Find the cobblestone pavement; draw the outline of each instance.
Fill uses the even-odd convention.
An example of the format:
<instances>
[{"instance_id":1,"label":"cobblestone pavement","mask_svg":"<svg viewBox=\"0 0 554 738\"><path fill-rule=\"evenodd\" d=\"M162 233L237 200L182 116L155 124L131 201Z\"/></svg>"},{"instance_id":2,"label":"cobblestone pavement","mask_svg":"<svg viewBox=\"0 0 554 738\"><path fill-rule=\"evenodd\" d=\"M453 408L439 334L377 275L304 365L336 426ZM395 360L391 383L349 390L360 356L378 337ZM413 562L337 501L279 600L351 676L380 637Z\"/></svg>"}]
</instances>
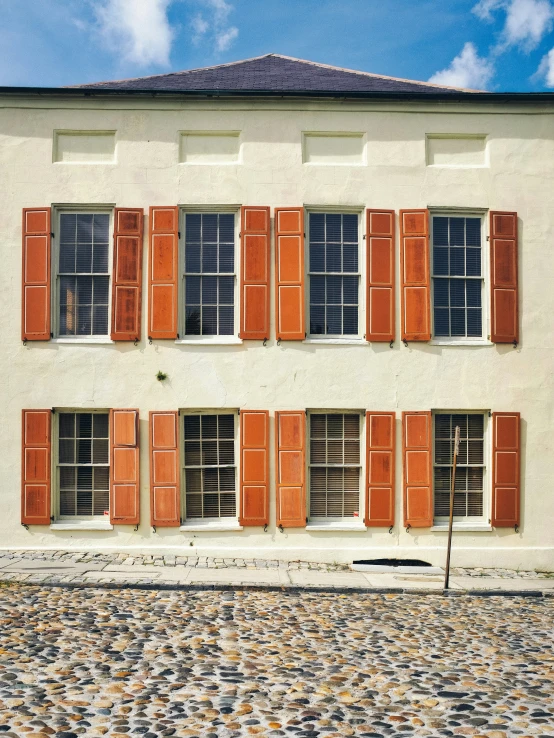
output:
<instances>
[{"instance_id":1,"label":"cobblestone pavement","mask_svg":"<svg viewBox=\"0 0 554 738\"><path fill-rule=\"evenodd\" d=\"M186 592L46 588L14 585L0 587L0 738L30 736L72 738L79 736L183 736L202 738L234 738L256 736L315 738L429 736L507 738L511 736L554 738L554 666L553 649L554 601L550 599L457 597L453 598L396 595L269 592Z\"/></svg>"}]
</instances>

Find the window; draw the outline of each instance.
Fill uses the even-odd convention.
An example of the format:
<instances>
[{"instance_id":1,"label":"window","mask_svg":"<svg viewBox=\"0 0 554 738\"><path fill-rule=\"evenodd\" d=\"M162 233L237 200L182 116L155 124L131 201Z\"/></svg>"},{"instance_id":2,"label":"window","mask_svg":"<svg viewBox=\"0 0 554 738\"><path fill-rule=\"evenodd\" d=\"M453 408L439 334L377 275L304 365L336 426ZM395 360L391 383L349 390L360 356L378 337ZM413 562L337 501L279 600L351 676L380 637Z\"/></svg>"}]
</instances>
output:
<instances>
[{"instance_id":1,"label":"window","mask_svg":"<svg viewBox=\"0 0 554 738\"><path fill-rule=\"evenodd\" d=\"M330 518L337 519L358 517L360 508L360 415L356 413L329 413L325 414L311 413L309 419L310 449L309 448L310 518Z\"/></svg>"},{"instance_id":2,"label":"window","mask_svg":"<svg viewBox=\"0 0 554 738\"><path fill-rule=\"evenodd\" d=\"M359 288L359 257L358 214L322 213L311 213L309 217L309 281L310 334L339 337L346 336L358 336Z\"/></svg>"},{"instance_id":3,"label":"window","mask_svg":"<svg viewBox=\"0 0 554 738\"><path fill-rule=\"evenodd\" d=\"M482 518L484 514L484 485L486 468L484 463L485 427L485 417L483 413L436 413L434 419L434 517L448 519L450 508L450 495L455 427L460 426L460 444L457 462L454 501L454 519L460 520Z\"/></svg>"},{"instance_id":4,"label":"window","mask_svg":"<svg viewBox=\"0 0 554 738\"><path fill-rule=\"evenodd\" d=\"M483 338L483 266L482 243L482 218L477 216L459 216L433 215L432 220L432 234L433 254L432 259L434 336L441 338Z\"/></svg>"},{"instance_id":5,"label":"window","mask_svg":"<svg viewBox=\"0 0 554 738\"><path fill-rule=\"evenodd\" d=\"M59 496L59 519L92 518L105 515L109 510L109 414L105 412L61 412L56 414L58 421L58 444L57 473Z\"/></svg>"},{"instance_id":6,"label":"window","mask_svg":"<svg viewBox=\"0 0 554 738\"><path fill-rule=\"evenodd\" d=\"M206 336L230 336L235 334L235 213L185 213L184 296L185 320L184 334L186 338Z\"/></svg>"},{"instance_id":7,"label":"window","mask_svg":"<svg viewBox=\"0 0 554 738\"><path fill-rule=\"evenodd\" d=\"M236 416L233 412L224 414L185 414L184 419L184 469L185 491L185 515L186 519L197 518L237 518L236 491L235 438L235 424Z\"/></svg>"},{"instance_id":8,"label":"window","mask_svg":"<svg viewBox=\"0 0 554 738\"><path fill-rule=\"evenodd\" d=\"M109 290L110 213L76 212L61 212L59 216L59 237L57 289L59 311L58 316L58 335L63 336L88 337L108 335Z\"/></svg>"}]
</instances>

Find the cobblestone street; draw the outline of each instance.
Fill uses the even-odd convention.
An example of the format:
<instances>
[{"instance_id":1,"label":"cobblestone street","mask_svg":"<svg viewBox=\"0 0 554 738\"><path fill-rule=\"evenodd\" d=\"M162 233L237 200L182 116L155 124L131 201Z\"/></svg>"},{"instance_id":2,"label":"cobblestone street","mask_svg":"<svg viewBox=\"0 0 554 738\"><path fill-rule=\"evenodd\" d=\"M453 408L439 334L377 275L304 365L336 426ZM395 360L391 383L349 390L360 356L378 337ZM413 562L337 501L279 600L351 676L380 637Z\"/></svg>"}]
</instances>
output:
<instances>
[{"instance_id":1,"label":"cobblestone street","mask_svg":"<svg viewBox=\"0 0 554 738\"><path fill-rule=\"evenodd\" d=\"M14 584L0 588L0 736L97 736L101 735L178 736L221 738L244 736L284 736L341 738L345 736L483 736L501 738L516 735L554 737L553 599L488 597L268 592L186 592L43 588Z\"/></svg>"}]
</instances>

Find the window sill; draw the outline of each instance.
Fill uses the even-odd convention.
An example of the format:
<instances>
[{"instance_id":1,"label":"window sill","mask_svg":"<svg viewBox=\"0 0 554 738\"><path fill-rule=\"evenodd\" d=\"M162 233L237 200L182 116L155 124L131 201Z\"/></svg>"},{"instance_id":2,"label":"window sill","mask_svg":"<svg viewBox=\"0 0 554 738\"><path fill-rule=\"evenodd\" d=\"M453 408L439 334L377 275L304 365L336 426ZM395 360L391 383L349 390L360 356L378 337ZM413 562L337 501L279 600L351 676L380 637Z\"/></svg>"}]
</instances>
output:
<instances>
[{"instance_id":1,"label":"window sill","mask_svg":"<svg viewBox=\"0 0 554 738\"><path fill-rule=\"evenodd\" d=\"M183 345L206 346L233 345L242 345L243 340L234 336L230 336L228 337L217 337L217 339L177 339L174 344Z\"/></svg>"},{"instance_id":2,"label":"window sill","mask_svg":"<svg viewBox=\"0 0 554 738\"><path fill-rule=\"evenodd\" d=\"M308 531L336 531L345 532L349 531L354 532L366 532L367 530L366 526L361 522L356 523L340 522L313 522L307 524L306 529Z\"/></svg>"},{"instance_id":3,"label":"window sill","mask_svg":"<svg viewBox=\"0 0 554 738\"><path fill-rule=\"evenodd\" d=\"M80 521L70 522L60 521L51 524L49 529L54 530L66 531L70 530L81 531L85 530L88 531L100 531L113 530L114 526L112 524L101 521Z\"/></svg>"},{"instance_id":4,"label":"window sill","mask_svg":"<svg viewBox=\"0 0 554 738\"><path fill-rule=\"evenodd\" d=\"M453 522L453 532L492 532L493 530L492 526L487 523L477 523ZM447 523L436 523L430 528L431 532L448 532L449 527Z\"/></svg>"},{"instance_id":5,"label":"window sill","mask_svg":"<svg viewBox=\"0 0 554 738\"><path fill-rule=\"evenodd\" d=\"M450 340L440 339L432 339L429 343L430 345L443 346L478 346L485 347L494 345L491 341L484 339L477 339L469 340L471 339Z\"/></svg>"},{"instance_id":6,"label":"window sill","mask_svg":"<svg viewBox=\"0 0 554 738\"><path fill-rule=\"evenodd\" d=\"M116 343L107 336L105 337L75 338L70 338L60 337L51 339L49 343L58 344L88 345L111 345Z\"/></svg>"},{"instance_id":7,"label":"window sill","mask_svg":"<svg viewBox=\"0 0 554 738\"><path fill-rule=\"evenodd\" d=\"M311 337L303 340L302 344L323 345L357 345L359 346L368 345L368 342L362 338L315 338Z\"/></svg>"},{"instance_id":8,"label":"window sill","mask_svg":"<svg viewBox=\"0 0 554 738\"><path fill-rule=\"evenodd\" d=\"M219 520L202 522L186 523L180 526L180 531L185 532L209 532L214 531L218 532L223 531L240 531L244 528L236 521L232 519L228 521L223 521Z\"/></svg>"}]
</instances>

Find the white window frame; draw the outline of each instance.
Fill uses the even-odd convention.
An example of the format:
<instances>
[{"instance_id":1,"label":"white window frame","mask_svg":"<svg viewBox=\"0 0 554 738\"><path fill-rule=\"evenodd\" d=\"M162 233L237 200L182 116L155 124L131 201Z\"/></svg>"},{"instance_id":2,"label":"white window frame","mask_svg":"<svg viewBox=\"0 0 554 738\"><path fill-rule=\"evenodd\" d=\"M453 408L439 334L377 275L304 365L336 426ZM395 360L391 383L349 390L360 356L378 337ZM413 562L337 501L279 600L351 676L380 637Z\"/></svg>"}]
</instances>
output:
<instances>
[{"instance_id":1,"label":"white window frame","mask_svg":"<svg viewBox=\"0 0 554 738\"><path fill-rule=\"evenodd\" d=\"M210 205L206 206L179 206L179 248L178 259L179 269L178 292L178 321L179 331L176 343L190 345L216 345L243 344L243 340L239 338L240 324L240 272L241 265L240 258L241 207L237 205ZM231 213L235 215L234 234L234 272L227 275L234 276L234 331L232 335L224 335L204 336L200 335L186 336L185 331L185 254L186 232L186 214L221 213Z\"/></svg>"},{"instance_id":2,"label":"white window frame","mask_svg":"<svg viewBox=\"0 0 554 738\"><path fill-rule=\"evenodd\" d=\"M445 208L434 207L429 209L429 221L430 241L429 245L430 293L431 345L454 346L474 345L479 346L492 346L490 339L490 313L489 309L490 291L490 247L488 229L488 210L483 209ZM477 218L481 219L481 290L482 312L482 337L459 337L435 336L434 317L434 270L433 225L435 216L442 217L465 217ZM451 279L445 275L444 279Z\"/></svg>"},{"instance_id":3,"label":"white window frame","mask_svg":"<svg viewBox=\"0 0 554 738\"><path fill-rule=\"evenodd\" d=\"M344 409L311 408L306 410L306 459L305 468L306 490L306 506L307 530L366 531L365 520L365 491L367 469L365 461L366 439L366 414L364 410L354 408ZM311 417L315 414L345 414L360 415L360 460L359 467L360 471L359 478L359 517L310 517L311 485L311 479L310 470L312 465L310 461L311 453Z\"/></svg>"},{"instance_id":4,"label":"white window frame","mask_svg":"<svg viewBox=\"0 0 554 738\"><path fill-rule=\"evenodd\" d=\"M195 409L187 408L179 410L179 445L181 496L180 506L181 530L189 531L194 530L241 530L242 528L239 524L240 500L240 410L236 408L213 408ZM234 438L235 474L235 499L236 515L232 517L204 518L186 518L186 485L185 462L185 440L184 427L185 417L191 415L235 415Z\"/></svg>"},{"instance_id":5,"label":"white window frame","mask_svg":"<svg viewBox=\"0 0 554 738\"><path fill-rule=\"evenodd\" d=\"M435 484L434 480L435 460L435 415L447 414L452 415L456 414L479 415L484 416L483 441L483 470L483 514L479 517L453 516L453 529L471 531L492 530L490 524L492 497L492 426L490 410L462 409L444 409L432 409L432 462L433 470L432 479L433 493L432 497L433 525L432 530L448 530L449 516L436 517L434 513L435 507Z\"/></svg>"},{"instance_id":6,"label":"white window frame","mask_svg":"<svg viewBox=\"0 0 554 738\"><path fill-rule=\"evenodd\" d=\"M61 516L60 511L60 475L59 452L59 422L60 414L69 413L96 414L103 414L108 416L108 473L110 477L111 463L111 446L112 440L109 419L110 410L106 408L87 408L83 407L71 408L61 407L53 409L52 418L52 466L54 470L53 481L53 524L50 528L65 529L81 528L96 529L112 529L113 527L110 523L110 516L101 515L81 516ZM108 512L111 499L111 491L109 486L108 491ZM107 465L96 465L103 467Z\"/></svg>"},{"instance_id":7,"label":"white window frame","mask_svg":"<svg viewBox=\"0 0 554 738\"><path fill-rule=\"evenodd\" d=\"M54 226L54 235L51 241L51 275L53 288L51 292L51 317L52 337L51 342L62 344L66 343L75 344L113 344L114 342L111 338L111 328L113 277L114 229L114 213L115 205L103 204L95 205L89 204L77 205L52 205L52 222ZM61 215L66 214L104 214L109 215L108 275L109 279L108 296L108 320L107 333L88 336L75 336L61 335L59 330L60 318L59 258L60 250Z\"/></svg>"},{"instance_id":8,"label":"white window frame","mask_svg":"<svg viewBox=\"0 0 554 738\"><path fill-rule=\"evenodd\" d=\"M304 303L306 319L306 337L302 343L337 345L351 344L356 345L362 345L366 343L365 338L366 290L362 288L366 281L366 261L365 257L366 249L361 247L366 241L365 206L305 206L304 218L305 226L304 249L304 269L305 287ZM310 329L310 293L311 285L310 262L310 217L313 213L358 215L358 273L343 273L347 276L358 276L358 335L333 335L311 334Z\"/></svg>"}]
</instances>

